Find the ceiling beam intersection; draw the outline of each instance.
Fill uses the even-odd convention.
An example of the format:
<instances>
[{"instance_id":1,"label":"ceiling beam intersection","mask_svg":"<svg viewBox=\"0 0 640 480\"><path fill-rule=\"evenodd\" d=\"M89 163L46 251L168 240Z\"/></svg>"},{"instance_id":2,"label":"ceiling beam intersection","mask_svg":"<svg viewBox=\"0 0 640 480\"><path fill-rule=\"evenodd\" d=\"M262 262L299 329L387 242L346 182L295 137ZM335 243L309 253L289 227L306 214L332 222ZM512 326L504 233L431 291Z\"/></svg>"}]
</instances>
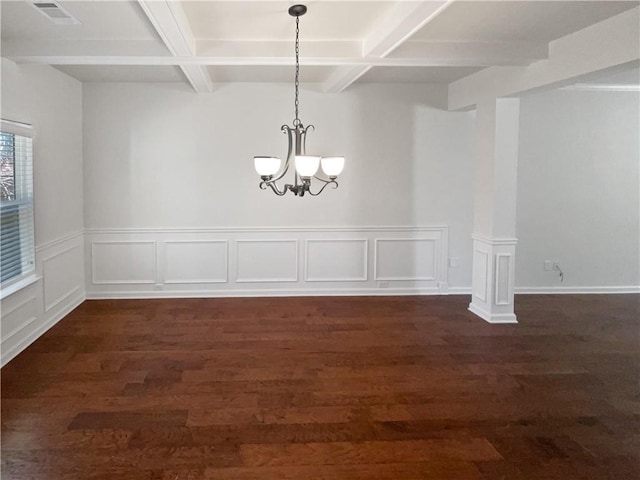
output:
<instances>
[{"instance_id":1,"label":"ceiling beam intersection","mask_svg":"<svg viewBox=\"0 0 640 480\"><path fill-rule=\"evenodd\" d=\"M392 14L377 25L373 32L363 40L363 57L374 56L384 58L408 39L416 32L436 17L452 4L455 0L427 0L416 3L410 2L402 2L398 3ZM358 67L350 66L342 68L338 68L324 84L324 90L329 93L338 93L345 89L372 68L373 65L365 65Z\"/></svg>"},{"instance_id":2,"label":"ceiling beam intersection","mask_svg":"<svg viewBox=\"0 0 640 480\"><path fill-rule=\"evenodd\" d=\"M138 0L139 4L160 37L171 54L176 57L196 55L196 43L180 1L152 0ZM178 64L188 81L197 93L210 93L212 89L212 82L208 70L204 65L196 63Z\"/></svg>"}]
</instances>

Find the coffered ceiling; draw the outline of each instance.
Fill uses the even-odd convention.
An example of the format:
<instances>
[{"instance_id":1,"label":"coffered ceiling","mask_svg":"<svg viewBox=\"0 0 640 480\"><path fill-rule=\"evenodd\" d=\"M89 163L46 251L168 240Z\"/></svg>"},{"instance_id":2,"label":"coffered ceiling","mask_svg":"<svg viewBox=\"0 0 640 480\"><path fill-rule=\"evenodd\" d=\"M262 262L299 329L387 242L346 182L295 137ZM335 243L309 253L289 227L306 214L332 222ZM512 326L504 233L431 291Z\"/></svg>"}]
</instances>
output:
<instances>
[{"instance_id":1,"label":"coffered ceiling","mask_svg":"<svg viewBox=\"0 0 640 480\"><path fill-rule=\"evenodd\" d=\"M223 82L288 82L293 76L295 21L286 11L295 1L186 1L141 0L137 1L54 1L56 5L80 23L56 24L37 8L32 0L1 0L1 54L19 63L49 64L82 81L167 82L189 82L197 92L206 92ZM327 92L338 92L357 82L398 82L449 83L489 66L525 66L547 58L550 42L637 6L639 1L494 1L437 0L419 1L333 1L307 0L308 13L300 19L302 82L314 82Z\"/></svg>"}]
</instances>

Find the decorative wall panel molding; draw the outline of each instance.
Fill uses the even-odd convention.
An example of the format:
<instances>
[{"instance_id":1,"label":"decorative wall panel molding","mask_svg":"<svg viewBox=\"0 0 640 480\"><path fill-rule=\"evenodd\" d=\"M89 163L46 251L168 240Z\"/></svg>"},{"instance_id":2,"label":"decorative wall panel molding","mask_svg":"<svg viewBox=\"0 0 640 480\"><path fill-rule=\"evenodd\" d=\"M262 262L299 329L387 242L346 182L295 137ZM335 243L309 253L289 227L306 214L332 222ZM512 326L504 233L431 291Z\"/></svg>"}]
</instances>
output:
<instances>
[{"instance_id":1,"label":"decorative wall panel molding","mask_svg":"<svg viewBox=\"0 0 640 480\"><path fill-rule=\"evenodd\" d=\"M86 286L88 298L130 298L235 296L437 294L447 292L448 230L446 226L427 227L309 227L182 229L89 229L85 232L86 278L91 279Z\"/></svg>"},{"instance_id":2,"label":"decorative wall panel molding","mask_svg":"<svg viewBox=\"0 0 640 480\"><path fill-rule=\"evenodd\" d=\"M17 333L26 328L38 318L38 308L37 297L33 294L29 294L26 299L20 301L9 308L3 308L2 315L2 344L9 342Z\"/></svg>"},{"instance_id":3,"label":"decorative wall panel molding","mask_svg":"<svg viewBox=\"0 0 640 480\"><path fill-rule=\"evenodd\" d=\"M509 253L497 253L495 257L496 264L495 287L495 305L509 305L513 298L513 280L511 277L512 265L511 265L513 256Z\"/></svg>"},{"instance_id":4,"label":"decorative wall panel molding","mask_svg":"<svg viewBox=\"0 0 640 480\"><path fill-rule=\"evenodd\" d=\"M75 294L80 290L84 290L83 285L84 281L82 264L84 260L83 257L82 244L76 244L68 247L59 252L50 255L42 261L44 289L44 308L47 313ZM75 265L81 267L71 269L67 268L67 265Z\"/></svg>"},{"instance_id":5,"label":"decorative wall panel molding","mask_svg":"<svg viewBox=\"0 0 640 480\"><path fill-rule=\"evenodd\" d=\"M163 242L164 248L164 263L163 278L165 284L227 283L228 279L228 241L224 240L174 240Z\"/></svg>"},{"instance_id":6,"label":"decorative wall panel molding","mask_svg":"<svg viewBox=\"0 0 640 480\"><path fill-rule=\"evenodd\" d=\"M367 281L368 273L368 239L308 239L305 243L305 281L310 282L362 282Z\"/></svg>"},{"instance_id":7,"label":"decorative wall panel molding","mask_svg":"<svg viewBox=\"0 0 640 480\"><path fill-rule=\"evenodd\" d=\"M481 247L479 248L474 248L473 257L473 297L483 302L487 301L488 274L489 254L486 250Z\"/></svg>"},{"instance_id":8,"label":"decorative wall panel molding","mask_svg":"<svg viewBox=\"0 0 640 480\"><path fill-rule=\"evenodd\" d=\"M36 247L36 269L37 281L2 299L1 306L2 310L1 325L1 360L2 367L76 307L85 300L84 253L83 232L79 231L64 236Z\"/></svg>"},{"instance_id":9,"label":"decorative wall panel molding","mask_svg":"<svg viewBox=\"0 0 640 480\"><path fill-rule=\"evenodd\" d=\"M375 279L389 281L401 280L416 281L436 281L438 265L436 259L438 246L435 239L421 238L394 238L392 239L376 239L375 246Z\"/></svg>"},{"instance_id":10,"label":"decorative wall panel molding","mask_svg":"<svg viewBox=\"0 0 640 480\"><path fill-rule=\"evenodd\" d=\"M235 282L240 283L265 283L298 282L298 241L289 239L278 240L274 239L259 239L257 240L236 240L236 275Z\"/></svg>"},{"instance_id":11,"label":"decorative wall panel molding","mask_svg":"<svg viewBox=\"0 0 640 480\"><path fill-rule=\"evenodd\" d=\"M117 241L100 241L91 243L92 283L97 284L156 284L157 272L156 241L137 241L119 240Z\"/></svg>"}]
</instances>

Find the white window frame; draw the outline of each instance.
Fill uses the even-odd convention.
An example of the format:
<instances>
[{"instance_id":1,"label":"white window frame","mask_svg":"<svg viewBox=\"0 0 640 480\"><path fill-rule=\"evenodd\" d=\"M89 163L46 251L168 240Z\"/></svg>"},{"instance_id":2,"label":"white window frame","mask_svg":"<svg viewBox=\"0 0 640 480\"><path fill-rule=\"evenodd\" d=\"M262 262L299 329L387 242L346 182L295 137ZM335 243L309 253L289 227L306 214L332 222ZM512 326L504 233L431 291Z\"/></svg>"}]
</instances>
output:
<instances>
[{"instance_id":1,"label":"white window frame","mask_svg":"<svg viewBox=\"0 0 640 480\"><path fill-rule=\"evenodd\" d=\"M33 260L30 263L30 267L19 275L7 280L0 285L0 299L4 298L33 283L38 280L35 269L35 229L33 183L33 153L30 166L22 163L15 166L16 182L16 204L30 203L30 207L31 214L29 220L31 223L30 233L29 237L21 236L20 241L20 248L21 252L26 252L27 256ZM32 152L33 150L34 134L33 127L28 124L2 119L0 119L0 131L19 136L30 138L32 143ZM32 193L25 199L20 197L21 193L25 191Z\"/></svg>"}]
</instances>

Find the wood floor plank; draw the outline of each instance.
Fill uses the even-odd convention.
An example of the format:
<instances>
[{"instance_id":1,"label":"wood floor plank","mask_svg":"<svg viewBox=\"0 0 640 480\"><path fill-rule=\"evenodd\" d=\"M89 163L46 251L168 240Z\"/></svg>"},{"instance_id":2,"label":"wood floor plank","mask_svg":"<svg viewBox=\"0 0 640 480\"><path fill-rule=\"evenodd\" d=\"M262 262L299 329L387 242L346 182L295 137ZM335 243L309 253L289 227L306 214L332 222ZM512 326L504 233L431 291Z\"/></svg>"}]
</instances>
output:
<instances>
[{"instance_id":1,"label":"wood floor plank","mask_svg":"<svg viewBox=\"0 0 640 480\"><path fill-rule=\"evenodd\" d=\"M486 478L475 465L465 462L448 462L405 463L341 465L266 467L210 468L206 470L203 479L208 480L262 480L266 478L271 478L285 480L388 480L420 480L427 479L450 480L481 480Z\"/></svg>"},{"instance_id":2,"label":"wood floor plank","mask_svg":"<svg viewBox=\"0 0 640 480\"><path fill-rule=\"evenodd\" d=\"M495 448L486 439L466 438L461 439L410 440L406 441L374 441L358 443L348 442L291 444L250 444L240 446L240 452L244 465L251 466L325 465L336 465L425 462L443 459L468 462L497 460L502 458Z\"/></svg>"},{"instance_id":3,"label":"wood floor plank","mask_svg":"<svg viewBox=\"0 0 640 480\"><path fill-rule=\"evenodd\" d=\"M120 300L86 301L1 370L2 480L203 480L313 480L416 479L495 480L622 480L640 478L640 295L542 295L516 297L517 325L489 325L467 311L468 300L465 296Z\"/></svg>"}]
</instances>

